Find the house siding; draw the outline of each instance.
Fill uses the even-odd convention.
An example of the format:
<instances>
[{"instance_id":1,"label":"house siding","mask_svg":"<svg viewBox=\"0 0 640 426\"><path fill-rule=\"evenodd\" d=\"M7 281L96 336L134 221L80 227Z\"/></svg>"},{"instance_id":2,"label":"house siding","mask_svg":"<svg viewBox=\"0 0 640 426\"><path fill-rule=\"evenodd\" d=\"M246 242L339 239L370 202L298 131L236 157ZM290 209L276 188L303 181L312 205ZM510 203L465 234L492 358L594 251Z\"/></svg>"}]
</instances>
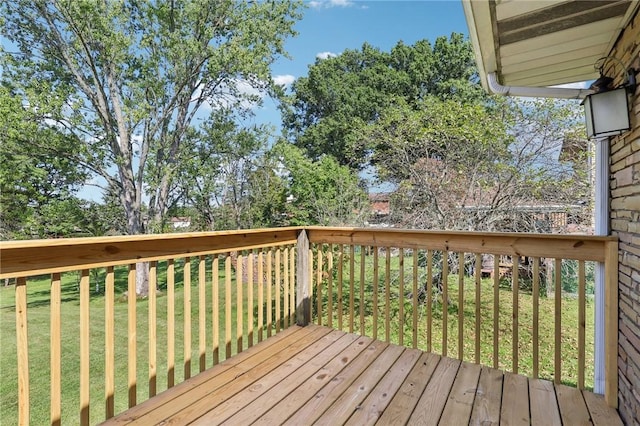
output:
<instances>
[{"instance_id":1,"label":"house siding","mask_svg":"<svg viewBox=\"0 0 640 426\"><path fill-rule=\"evenodd\" d=\"M619 337L618 358L619 380L619 410L621 417L626 424L640 424L640 84L631 98L631 130L620 136L610 139L610 175L611 229L613 234L619 236ZM636 13L616 43L610 55L618 59L625 65L625 69L634 68L636 72L636 80L640 80L640 14ZM618 85L623 81L622 69L614 61L609 61L612 68L608 71L610 76L616 74Z\"/></svg>"}]
</instances>

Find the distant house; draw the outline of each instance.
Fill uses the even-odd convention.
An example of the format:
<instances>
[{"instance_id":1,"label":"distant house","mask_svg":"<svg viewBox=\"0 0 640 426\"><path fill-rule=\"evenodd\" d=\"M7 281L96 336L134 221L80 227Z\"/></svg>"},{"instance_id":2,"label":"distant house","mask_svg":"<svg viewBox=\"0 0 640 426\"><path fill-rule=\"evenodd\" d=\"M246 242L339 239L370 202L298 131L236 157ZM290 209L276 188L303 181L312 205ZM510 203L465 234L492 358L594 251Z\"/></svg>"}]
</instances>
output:
<instances>
[{"instance_id":1,"label":"distant house","mask_svg":"<svg viewBox=\"0 0 640 426\"><path fill-rule=\"evenodd\" d=\"M170 220L171 226L175 229L180 229L189 228L191 224L191 218L189 217L172 217Z\"/></svg>"},{"instance_id":2,"label":"distant house","mask_svg":"<svg viewBox=\"0 0 640 426\"><path fill-rule=\"evenodd\" d=\"M369 223L372 225L378 225L387 224L389 219L390 213L390 193L370 193L369 196L370 212Z\"/></svg>"}]
</instances>

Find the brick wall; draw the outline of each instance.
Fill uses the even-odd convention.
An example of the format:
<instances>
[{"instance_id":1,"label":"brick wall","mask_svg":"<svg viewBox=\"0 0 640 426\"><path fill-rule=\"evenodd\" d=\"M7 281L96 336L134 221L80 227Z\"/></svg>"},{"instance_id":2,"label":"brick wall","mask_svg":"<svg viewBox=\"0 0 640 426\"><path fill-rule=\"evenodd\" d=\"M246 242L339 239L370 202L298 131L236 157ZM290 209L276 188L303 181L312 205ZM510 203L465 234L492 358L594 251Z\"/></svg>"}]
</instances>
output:
<instances>
[{"instance_id":1,"label":"brick wall","mask_svg":"<svg viewBox=\"0 0 640 426\"><path fill-rule=\"evenodd\" d=\"M611 228L614 235L618 236L620 241L619 262L619 347L618 351L619 371L619 412L625 424L640 424L640 85L633 95L630 115L632 130L611 140L610 157ZM621 35L610 55L621 60L627 69L636 68L636 79L640 81L640 22L640 13L638 12ZM610 61L617 74L617 83L622 82L622 74L619 66Z\"/></svg>"}]
</instances>

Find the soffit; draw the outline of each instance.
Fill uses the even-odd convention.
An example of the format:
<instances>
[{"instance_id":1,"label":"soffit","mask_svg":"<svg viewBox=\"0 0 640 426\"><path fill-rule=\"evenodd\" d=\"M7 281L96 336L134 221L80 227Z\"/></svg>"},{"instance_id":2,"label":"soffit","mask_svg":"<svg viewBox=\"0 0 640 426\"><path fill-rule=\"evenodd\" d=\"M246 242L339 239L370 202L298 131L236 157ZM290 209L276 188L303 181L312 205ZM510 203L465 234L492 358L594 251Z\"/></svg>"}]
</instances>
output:
<instances>
[{"instance_id":1,"label":"soffit","mask_svg":"<svg viewBox=\"0 0 640 426\"><path fill-rule=\"evenodd\" d=\"M497 73L500 84L508 86L549 86L591 80L600 76L593 64L600 58L608 55L620 34L640 5L637 0L462 0L483 86L487 87L486 79L488 73Z\"/></svg>"}]
</instances>

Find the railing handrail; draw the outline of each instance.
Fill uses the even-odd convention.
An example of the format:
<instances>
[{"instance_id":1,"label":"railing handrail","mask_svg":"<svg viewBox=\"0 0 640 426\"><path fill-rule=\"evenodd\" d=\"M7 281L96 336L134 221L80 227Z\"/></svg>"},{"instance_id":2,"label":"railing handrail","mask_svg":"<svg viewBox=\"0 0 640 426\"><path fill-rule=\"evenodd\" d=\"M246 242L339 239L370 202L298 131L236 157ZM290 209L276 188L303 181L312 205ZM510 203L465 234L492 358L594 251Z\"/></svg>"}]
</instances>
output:
<instances>
[{"instance_id":1,"label":"railing handrail","mask_svg":"<svg viewBox=\"0 0 640 426\"><path fill-rule=\"evenodd\" d=\"M556 257L605 262L603 243L617 241L617 237L568 234L508 233L370 228L329 227L283 227L251 230L200 232L122 236L6 241L0 241L0 279L45 274L144 261L169 259L177 255L189 254L193 256L264 247L276 244L295 244L300 231L307 230L310 243L337 243L379 246L398 246L398 236L402 235L402 247L428 247L441 250L479 252L506 255ZM548 244L551 239L555 244Z\"/></svg>"},{"instance_id":2,"label":"railing handrail","mask_svg":"<svg viewBox=\"0 0 640 426\"><path fill-rule=\"evenodd\" d=\"M35 240L0 241L0 279L32 276L139 262L170 259L177 256L195 256L279 245L296 244L299 228L293 227L249 230L142 235Z\"/></svg>"},{"instance_id":3,"label":"railing handrail","mask_svg":"<svg viewBox=\"0 0 640 426\"><path fill-rule=\"evenodd\" d=\"M376 228L356 228L306 227L310 243L318 243L349 244L384 247L425 248L455 252L478 252L502 255L542 257L558 257L577 260L604 262L606 258L604 247L606 243L618 241L616 236L597 236L582 234L501 233L487 232L455 231Z\"/></svg>"}]
</instances>

